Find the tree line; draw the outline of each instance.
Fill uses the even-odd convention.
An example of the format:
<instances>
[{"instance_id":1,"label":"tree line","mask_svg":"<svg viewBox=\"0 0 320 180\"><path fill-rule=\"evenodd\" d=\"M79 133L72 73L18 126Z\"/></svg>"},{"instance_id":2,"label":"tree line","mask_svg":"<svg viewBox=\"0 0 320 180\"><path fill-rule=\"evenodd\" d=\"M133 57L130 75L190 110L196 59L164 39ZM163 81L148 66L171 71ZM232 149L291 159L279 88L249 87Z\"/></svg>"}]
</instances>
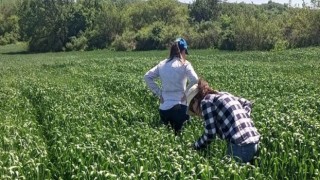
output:
<instances>
[{"instance_id":1,"label":"tree line","mask_svg":"<svg viewBox=\"0 0 320 180\"><path fill-rule=\"evenodd\" d=\"M181 36L188 40L190 47L195 49L210 48L225 50L277 50L320 45L320 10L315 8L295 8L269 1L267 4L259 5L241 3L237 4L224 2L217 0L196 0L191 4L185 4L175 0L9 0L2 0L0 6L0 45L10 44L20 41L28 42L29 51L35 52L89 50L106 48L120 51L165 49L174 38Z\"/></svg>"}]
</instances>

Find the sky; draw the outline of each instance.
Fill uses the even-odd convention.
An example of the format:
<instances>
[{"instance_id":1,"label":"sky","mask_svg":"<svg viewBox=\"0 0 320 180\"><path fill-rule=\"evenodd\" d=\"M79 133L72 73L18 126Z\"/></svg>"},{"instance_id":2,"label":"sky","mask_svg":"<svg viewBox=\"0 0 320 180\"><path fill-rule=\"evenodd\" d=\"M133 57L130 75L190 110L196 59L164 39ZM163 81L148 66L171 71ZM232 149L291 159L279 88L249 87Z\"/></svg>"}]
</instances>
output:
<instances>
[{"instance_id":1,"label":"sky","mask_svg":"<svg viewBox=\"0 0 320 180\"><path fill-rule=\"evenodd\" d=\"M258 4L264 4L268 3L269 0L227 0L227 2L234 3L241 3L241 2ZM303 0L291 0L291 5L294 7L301 7L302 3L303 5ZM272 2L274 2L282 4L286 3L287 5L289 2L289 0L272 0ZM311 5L311 0L304 0L304 1L308 7L309 6ZM195 0L180 0L178 1L189 3L193 2Z\"/></svg>"}]
</instances>

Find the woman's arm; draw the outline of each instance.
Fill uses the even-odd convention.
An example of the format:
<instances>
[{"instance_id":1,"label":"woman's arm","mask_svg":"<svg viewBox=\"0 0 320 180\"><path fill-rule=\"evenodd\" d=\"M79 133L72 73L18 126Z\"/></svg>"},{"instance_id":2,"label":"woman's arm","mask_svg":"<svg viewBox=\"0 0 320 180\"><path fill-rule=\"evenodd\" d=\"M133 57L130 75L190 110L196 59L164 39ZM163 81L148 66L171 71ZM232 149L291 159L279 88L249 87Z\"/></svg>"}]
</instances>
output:
<instances>
[{"instance_id":1,"label":"woman's arm","mask_svg":"<svg viewBox=\"0 0 320 180\"><path fill-rule=\"evenodd\" d=\"M238 99L238 100L243 107L247 112L250 116L251 114L252 106L252 102L246 99L241 97L237 97Z\"/></svg>"},{"instance_id":2,"label":"woman's arm","mask_svg":"<svg viewBox=\"0 0 320 180\"><path fill-rule=\"evenodd\" d=\"M156 66L151 69L144 75L144 79L147 85L154 95L155 95L160 98L161 96L161 90L154 80L159 77L159 70L158 66L160 65L158 65Z\"/></svg>"},{"instance_id":3,"label":"woman's arm","mask_svg":"<svg viewBox=\"0 0 320 180\"><path fill-rule=\"evenodd\" d=\"M210 144L213 139L216 135L215 118L213 115L214 114L212 110L214 110L213 109L210 103L206 104L207 103L204 103L201 105L202 113L204 120L205 131L201 137L199 138L197 142L195 142L194 147L195 149L199 150L205 147L209 144Z\"/></svg>"},{"instance_id":4,"label":"woman's arm","mask_svg":"<svg viewBox=\"0 0 320 180\"><path fill-rule=\"evenodd\" d=\"M188 80L189 81L188 84L187 89L186 87L187 90L195 84L198 83L198 77L193 67L190 62L186 65L186 72Z\"/></svg>"}]
</instances>

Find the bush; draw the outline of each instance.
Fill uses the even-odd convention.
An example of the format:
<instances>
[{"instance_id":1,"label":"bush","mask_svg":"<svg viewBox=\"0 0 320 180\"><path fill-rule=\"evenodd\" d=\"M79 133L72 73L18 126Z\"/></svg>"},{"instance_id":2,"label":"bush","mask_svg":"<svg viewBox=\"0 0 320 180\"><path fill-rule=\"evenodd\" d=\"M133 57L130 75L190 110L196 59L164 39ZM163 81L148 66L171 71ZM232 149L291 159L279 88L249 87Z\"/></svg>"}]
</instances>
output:
<instances>
[{"instance_id":1,"label":"bush","mask_svg":"<svg viewBox=\"0 0 320 180\"><path fill-rule=\"evenodd\" d=\"M79 37L72 36L70 39L70 42L66 43L66 47L64 48L68 51L79 50L86 50L87 48L87 42L88 42L87 38L83 35L82 35Z\"/></svg>"},{"instance_id":2,"label":"bush","mask_svg":"<svg viewBox=\"0 0 320 180\"><path fill-rule=\"evenodd\" d=\"M126 31L121 35L117 35L114 41L112 42L111 47L115 49L113 50L120 51L128 51L135 50L136 46L135 35L135 33L131 31Z\"/></svg>"},{"instance_id":3,"label":"bush","mask_svg":"<svg viewBox=\"0 0 320 180\"><path fill-rule=\"evenodd\" d=\"M289 11L289 19L284 28L284 35L286 39L289 43L291 47L295 48L300 47L306 47L320 44L319 31L320 33L320 25L319 21L320 15L319 11L315 10L305 9L301 9L293 11Z\"/></svg>"},{"instance_id":4,"label":"bush","mask_svg":"<svg viewBox=\"0 0 320 180\"><path fill-rule=\"evenodd\" d=\"M61 40L58 37L54 36L42 38L43 37L36 37L32 38L29 43L29 51L34 52L46 52L55 51L59 51L63 50L63 44Z\"/></svg>"},{"instance_id":5,"label":"bush","mask_svg":"<svg viewBox=\"0 0 320 180\"><path fill-rule=\"evenodd\" d=\"M85 35L88 40L88 41L87 45L89 50L98 49L102 49L106 48L107 44L107 37L100 33L96 30L90 30L92 31L87 31L86 30Z\"/></svg>"},{"instance_id":6,"label":"bush","mask_svg":"<svg viewBox=\"0 0 320 180\"><path fill-rule=\"evenodd\" d=\"M6 33L2 36L0 36L0 45L4 45L16 43L18 39L19 35L16 33L10 32L12 33Z\"/></svg>"},{"instance_id":7,"label":"bush","mask_svg":"<svg viewBox=\"0 0 320 180\"><path fill-rule=\"evenodd\" d=\"M3 16L0 11L0 45L3 45L10 44L18 42L18 41L20 37L19 35L18 16L14 15L12 15L8 17Z\"/></svg>"},{"instance_id":8,"label":"bush","mask_svg":"<svg viewBox=\"0 0 320 180\"><path fill-rule=\"evenodd\" d=\"M273 49L271 50L276 51L281 51L289 48L289 42L285 40L278 40L274 45Z\"/></svg>"},{"instance_id":9,"label":"bush","mask_svg":"<svg viewBox=\"0 0 320 180\"><path fill-rule=\"evenodd\" d=\"M220 37L218 45L219 49L226 50L235 50L235 42L234 44L235 33L233 29L232 28L232 24L233 22L231 17L227 15L223 15L220 17L221 31L218 37Z\"/></svg>"},{"instance_id":10,"label":"bush","mask_svg":"<svg viewBox=\"0 0 320 180\"><path fill-rule=\"evenodd\" d=\"M190 33L189 39L190 45L192 48L199 49L213 48L218 46L219 42L221 29L219 23L211 21L205 21L207 22L202 22L197 25L193 31L196 33Z\"/></svg>"},{"instance_id":11,"label":"bush","mask_svg":"<svg viewBox=\"0 0 320 180\"><path fill-rule=\"evenodd\" d=\"M163 43L163 33L165 25L164 22L158 22L158 21L154 23L141 29L138 33L136 37L136 41L137 41L136 45L136 49L139 50L150 50L159 49L163 49L167 46Z\"/></svg>"}]
</instances>

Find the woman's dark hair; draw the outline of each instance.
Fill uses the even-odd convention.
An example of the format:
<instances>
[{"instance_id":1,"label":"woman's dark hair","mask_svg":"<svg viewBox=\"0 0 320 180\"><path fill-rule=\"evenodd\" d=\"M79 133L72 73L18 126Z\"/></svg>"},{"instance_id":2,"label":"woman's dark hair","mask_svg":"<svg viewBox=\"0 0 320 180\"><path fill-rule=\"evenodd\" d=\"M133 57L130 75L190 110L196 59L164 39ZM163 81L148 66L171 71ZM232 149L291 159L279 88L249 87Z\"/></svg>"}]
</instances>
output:
<instances>
[{"instance_id":1,"label":"woman's dark hair","mask_svg":"<svg viewBox=\"0 0 320 180\"><path fill-rule=\"evenodd\" d=\"M181 58L180 50L178 44L178 42L174 42L171 44L170 53L167 63L168 62L170 61L175 57Z\"/></svg>"},{"instance_id":2,"label":"woman's dark hair","mask_svg":"<svg viewBox=\"0 0 320 180\"><path fill-rule=\"evenodd\" d=\"M198 103L198 107L200 107L201 100L204 99L205 96L209 94L216 94L219 92L213 89L209 86L208 81L207 83L204 79L200 78L199 77L198 84L198 89L199 91L195 96L190 103L191 104L193 103L195 99L197 99L199 104Z\"/></svg>"}]
</instances>

